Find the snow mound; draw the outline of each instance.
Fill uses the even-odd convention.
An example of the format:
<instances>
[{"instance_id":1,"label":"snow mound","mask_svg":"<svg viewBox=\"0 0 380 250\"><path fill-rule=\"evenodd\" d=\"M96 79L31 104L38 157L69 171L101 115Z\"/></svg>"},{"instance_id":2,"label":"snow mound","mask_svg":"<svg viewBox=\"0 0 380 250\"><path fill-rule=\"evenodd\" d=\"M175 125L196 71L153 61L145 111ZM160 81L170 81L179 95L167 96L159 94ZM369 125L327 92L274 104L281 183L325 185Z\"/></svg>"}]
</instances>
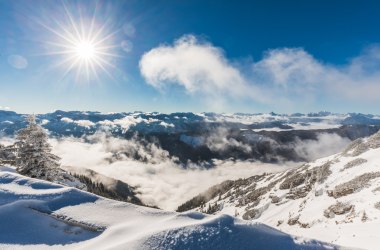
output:
<instances>
[{"instance_id":1,"label":"snow mound","mask_svg":"<svg viewBox=\"0 0 380 250\"><path fill-rule=\"evenodd\" d=\"M103 198L80 190L43 181L24 177L15 173L9 168L0 168L0 249L127 249L274 249L336 249L336 246L316 241L293 237L263 224L242 221L227 215L211 216L196 212L179 213L167 212Z\"/></svg>"}]
</instances>

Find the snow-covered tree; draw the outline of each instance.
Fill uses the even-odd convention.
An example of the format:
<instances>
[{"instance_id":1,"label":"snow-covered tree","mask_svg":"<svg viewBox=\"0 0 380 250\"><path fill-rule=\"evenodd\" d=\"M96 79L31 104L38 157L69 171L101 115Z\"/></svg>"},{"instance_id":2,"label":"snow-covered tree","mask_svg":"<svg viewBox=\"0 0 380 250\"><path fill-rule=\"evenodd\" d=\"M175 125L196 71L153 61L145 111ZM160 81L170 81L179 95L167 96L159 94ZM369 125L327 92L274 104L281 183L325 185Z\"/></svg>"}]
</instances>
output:
<instances>
[{"instance_id":1,"label":"snow-covered tree","mask_svg":"<svg viewBox=\"0 0 380 250\"><path fill-rule=\"evenodd\" d=\"M34 114L28 117L28 126L18 131L15 146L17 150L17 157L16 161L17 171L21 174L37 178L53 181L57 179L60 174L59 162L60 158L57 156L51 153L51 146L48 142L48 135L44 129L36 123Z\"/></svg>"}]
</instances>

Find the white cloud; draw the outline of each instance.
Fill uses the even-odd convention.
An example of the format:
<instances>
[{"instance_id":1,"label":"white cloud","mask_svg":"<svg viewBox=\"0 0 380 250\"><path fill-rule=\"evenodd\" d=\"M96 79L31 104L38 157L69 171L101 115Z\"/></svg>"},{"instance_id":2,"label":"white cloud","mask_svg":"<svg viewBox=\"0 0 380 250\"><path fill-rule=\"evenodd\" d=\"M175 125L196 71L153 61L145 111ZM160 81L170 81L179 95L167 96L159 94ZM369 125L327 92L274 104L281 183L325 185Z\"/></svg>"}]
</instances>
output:
<instances>
[{"instance_id":1,"label":"white cloud","mask_svg":"<svg viewBox=\"0 0 380 250\"><path fill-rule=\"evenodd\" d=\"M125 117L120 119L115 119L113 122L114 125L118 125L125 131L126 131L132 126L134 126L138 124L139 123L148 123L157 122L160 120L152 118L146 119L145 119L137 115L129 115Z\"/></svg>"},{"instance_id":2,"label":"white cloud","mask_svg":"<svg viewBox=\"0 0 380 250\"><path fill-rule=\"evenodd\" d=\"M86 127L88 128L95 125L96 124L88 120L77 120L73 122L80 126Z\"/></svg>"},{"instance_id":3,"label":"white cloud","mask_svg":"<svg viewBox=\"0 0 380 250\"><path fill-rule=\"evenodd\" d=\"M217 152L226 151L231 148L237 148L242 151L248 153L252 151L250 145L245 144L241 142L240 142L233 138L229 138L230 133L227 128L223 127L219 127L214 131L207 137L205 142L208 148L213 151Z\"/></svg>"},{"instance_id":4,"label":"white cloud","mask_svg":"<svg viewBox=\"0 0 380 250\"><path fill-rule=\"evenodd\" d=\"M275 85L279 85L286 88L290 85L294 87L305 84L310 85L315 85L321 80L320 76L328 70L309 54L302 49L291 49L285 48L283 49L277 49L268 51L263 58L263 59L253 64L254 76Z\"/></svg>"},{"instance_id":5,"label":"white cloud","mask_svg":"<svg viewBox=\"0 0 380 250\"><path fill-rule=\"evenodd\" d=\"M221 95L225 95L235 97L250 97L261 100L266 99L255 86L249 85L242 75L240 71L229 62L225 57L222 50L213 46L208 43L200 43L197 38L191 35L186 35L177 40L173 46L163 45L153 49L143 55L140 62L140 70L147 83L158 89L163 89L168 84L178 84L185 88L188 93L202 93L217 98Z\"/></svg>"},{"instance_id":6,"label":"white cloud","mask_svg":"<svg viewBox=\"0 0 380 250\"><path fill-rule=\"evenodd\" d=\"M158 124L166 128L171 127L175 127L175 125L171 123L167 123L163 121L159 123L161 124Z\"/></svg>"},{"instance_id":7,"label":"white cloud","mask_svg":"<svg viewBox=\"0 0 380 250\"><path fill-rule=\"evenodd\" d=\"M61 121L68 123L72 123L74 121L70 118L64 117L60 119L62 120Z\"/></svg>"},{"instance_id":8,"label":"white cloud","mask_svg":"<svg viewBox=\"0 0 380 250\"><path fill-rule=\"evenodd\" d=\"M253 80L257 83L266 83L268 87L274 88L277 91L286 91L300 96L305 95L309 96L318 95L326 95L330 98L340 98L345 100L376 101L380 101L380 95L376 94L380 91L380 47L371 47L345 65L338 66L324 63L319 61L304 50L300 48L289 49L289 48L271 50L266 53L263 59L253 64ZM275 88L280 86L282 88Z\"/></svg>"},{"instance_id":9,"label":"white cloud","mask_svg":"<svg viewBox=\"0 0 380 250\"><path fill-rule=\"evenodd\" d=\"M319 133L316 140L302 140L304 141L299 140L295 143L294 148L295 152L300 156L310 161L316 160L316 159L328 156L340 152L351 142L348 138L344 138L336 134Z\"/></svg>"},{"instance_id":10,"label":"white cloud","mask_svg":"<svg viewBox=\"0 0 380 250\"><path fill-rule=\"evenodd\" d=\"M80 126L88 128L95 125L96 124L88 120L73 120L70 118L64 117L60 119L62 120L61 121L68 123L74 123Z\"/></svg>"},{"instance_id":11,"label":"white cloud","mask_svg":"<svg viewBox=\"0 0 380 250\"><path fill-rule=\"evenodd\" d=\"M40 121L40 125L45 125L49 123L50 121L46 119L44 119Z\"/></svg>"},{"instance_id":12,"label":"white cloud","mask_svg":"<svg viewBox=\"0 0 380 250\"><path fill-rule=\"evenodd\" d=\"M319 96L332 101L341 100L345 101L374 102L380 101L380 47L373 46L344 65L334 65L322 62L318 60L302 48L283 48L270 50L265 53L262 59L243 67L252 70L243 70L228 60L221 49L216 47L209 43L199 41L195 36L185 35L170 45L161 45L145 53L140 60L140 70L147 83L160 90L164 90L169 85L181 85L189 94L199 94L221 101L231 98L238 100L245 98L261 103L274 106L278 109L287 105L294 105L301 102L305 104L316 102Z\"/></svg>"},{"instance_id":13,"label":"white cloud","mask_svg":"<svg viewBox=\"0 0 380 250\"><path fill-rule=\"evenodd\" d=\"M7 111L11 110L10 107L6 107L0 106L0 110L6 110Z\"/></svg>"}]
</instances>

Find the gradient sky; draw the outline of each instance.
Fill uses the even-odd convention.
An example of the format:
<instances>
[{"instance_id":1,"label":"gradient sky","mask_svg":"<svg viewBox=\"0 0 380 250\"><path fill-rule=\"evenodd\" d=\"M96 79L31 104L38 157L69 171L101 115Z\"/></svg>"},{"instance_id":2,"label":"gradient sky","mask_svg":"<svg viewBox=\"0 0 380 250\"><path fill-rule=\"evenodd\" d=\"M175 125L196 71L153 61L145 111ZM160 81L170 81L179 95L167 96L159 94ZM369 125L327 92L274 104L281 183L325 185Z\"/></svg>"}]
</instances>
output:
<instances>
[{"instance_id":1,"label":"gradient sky","mask_svg":"<svg viewBox=\"0 0 380 250\"><path fill-rule=\"evenodd\" d=\"M203 0L181 1L162 0L110 1L46 1L0 0L0 108L8 107L18 112L39 113L60 109L65 110L93 110L105 112L130 111L158 111L165 112L186 111L247 112L251 113L271 111L285 113L318 111L379 113L380 93L380 1L339 1L335 0L303 1L209 1ZM104 27L100 36L106 37L107 54L102 58L105 70L95 66L97 77L91 71L89 77L83 73L85 69L73 64L73 60L62 63L65 58L61 53L66 43L63 30L75 26L87 32L92 21L97 25L95 31Z\"/></svg>"}]
</instances>

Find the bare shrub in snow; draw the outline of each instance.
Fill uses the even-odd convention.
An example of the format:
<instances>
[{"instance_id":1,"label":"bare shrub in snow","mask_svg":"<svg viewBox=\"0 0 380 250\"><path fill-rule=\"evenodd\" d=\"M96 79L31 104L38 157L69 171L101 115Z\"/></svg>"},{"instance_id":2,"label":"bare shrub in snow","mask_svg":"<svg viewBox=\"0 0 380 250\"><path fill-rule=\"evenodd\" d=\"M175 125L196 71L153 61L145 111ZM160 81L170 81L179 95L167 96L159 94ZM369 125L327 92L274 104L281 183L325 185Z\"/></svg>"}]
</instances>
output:
<instances>
[{"instance_id":1,"label":"bare shrub in snow","mask_svg":"<svg viewBox=\"0 0 380 250\"><path fill-rule=\"evenodd\" d=\"M313 168L314 169L304 171L302 172L300 171L296 172L288 177L286 177L284 181L281 183L279 188L282 190L285 189L291 189L295 187L297 187L303 184L305 184L306 188L306 190L311 190L316 181L323 183L328 177L332 172L330 171L331 162L327 162L321 166Z\"/></svg>"},{"instance_id":2,"label":"bare shrub in snow","mask_svg":"<svg viewBox=\"0 0 380 250\"><path fill-rule=\"evenodd\" d=\"M334 190L328 192L329 196L334 196L332 197L337 198L351 194L362 188L367 187L370 180L380 177L380 172L369 172L371 173L366 173L356 177L353 179L345 183L340 184L335 187Z\"/></svg>"},{"instance_id":3,"label":"bare shrub in snow","mask_svg":"<svg viewBox=\"0 0 380 250\"><path fill-rule=\"evenodd\" d=\"M323 189L321 188L316 190L315 191L315 196L321 196L323 193Z\"/></svg>"},{"instance_id":4,"label":"bare shrub in snow","mask_svg":"<svg viewBox=\"0 0 380 250\"><path fill-rule=\"evenodd\" d=\"M370 149L375 149L380 147L380 132L377 132L377 133L371 136L365 141L362 139L358 139L349 145L343 153L344 155L357 156L369 150Z\"/></svg>"},{"instance_id":5,"label":"bare shrub in snow","mask_svg":"<svg viewBox=\"0 0 380 250\"><path fill-rule=\"evenodd\" d=\"M364 210L361 218L361 221L364 222L368 221L368 219L369 219L367 214Z\"/></svg>"},{"instance_id":6,"label":"bare shrub in snow","mask_svg":"<svg viewBox=\"0 0 380 250\"><path fill-rule=\"evenodd\" d=\"M246 212L243 216L242 218L246 220L255 219L259 218L264 211L268 209L269 205L270 204L267 204L259 208L251 209L248 207L246 208Z\"/></svg>"},{"instance_id":7,"label":"bare shrub in snow","mask_svg":"<svg viewBox=\"0 0 380 250\"><path fill-rule=\"evenodd\" d=\"M343 169L340 171L343 171L350 168L357 166L358 166L367 162L367 160L362 158L358 158L356 159L355 159L351 161L344 165Z\"/></svg>"},{"instance_id":8,"label":"bare shrub in snow","mask_svg":"<svg viewBox=\"0 0 380 250\"><path fill-rule=\"evenodd\" d=\"M277 203L281 201L281 198L275 195L271 196L270 196L272 204L273 203Z\"/></svg>"},{"instance_id":9,"label":"bare shrub in snow","mask_svg":"<svg viewBox=\"0 0 380 250\"><path fill-rule=\"evenodd\" d=\"M289 189L293 187L296 187L304 183L306 178L306 173L295 172L295 173L286 178L281 184L280 183L279 189L283 190L285 189Z\"/></svg>"},{"instance_id":10,"label":"bare shrub in snow","mask_svg":"<svg viewBox=\"0 0 380 250\"><path fill-rule=\"evenodd\" d=\"M283 224L284 220L278 220L277 225L277 226L281 226L279 225Z\"/></svg>"},{"instance_id":11,"label":"bare shrub in snow","mask_svg":"<svg viewBox=\"0 0 380 250\"><path fill-rule=\"evenodd\" d=\"M367 140L367 144L369 145L369 147L373 149L380 148L380 132L377 132L377 133L369 137L368 142Z\"/></svg>"},{"instance_id":12,"label":"bare shrub in snow","mask_svg":"<svg viewBox=\"0 0 380 250\"><path fill-rule=\"evenodd\" d=\"M245 220L249 220L254 219L258 216L259 212L260 211L256 209L252 209L250 210L249 210L243 214L242 218Z\"/></svg>"},{"instance_id":13,"label":"bare shrub in snow","mask_svg":"<svg viewBox=\"0 0 380 250\"><path fill-rule=\"evenodd\" d=\"M307 195L311 190L312 186L310 185L306 185L298 188L294 188L289 191L289 192L286 196L287 199L291 199L293 200L306 197Z\"/></svg>"},{"instance_id":14,"label":"bare shrub in snow","mask_svg":"<svg viewBox=\"0 0 380 250\"><path fill-rule=\"evenodd\" d=\"M324 211L324 216L327 218L332 218L336 215L341 215L347 213L353 209L354 207L354 206L348 203L339 202L339 201L335 204L330 206L325 210Z\"/></svg>"},{"instance_id":15,"label":"bare shrub in snow","mask_svg":"<svg viewBox=\"0 0 380 250\"><path fill-rule=\"evenodd\" d=\"M226 192L233 186L234 182L235 181L225 181L220 184L216 185L215 185L211 187L205 192L198 195L178 207L177 210L179 212L187 211L205 204L206 203L212 199L219 195L220 196ZM210 211L212 210L211 208Z\"/></svg>"},{"instance_id":16,"label":"bare shrub in snow","mask_svg":"<svg viewBox=\"0 0 380 250\"><path fill-rule=\"evenodd\" d=\"M352 151L351 156L358 156L364 153L370 149L369 145L367 143L363 143L361 144L360 144Z\"/></svg>"},{"instance_id":17,"label":"bare shrub in snow","mask_svg":"<svg viewBox=\"0 0 380 250\"><path fill-rule=\"evenodd\" d=\"M288 225L296 225L298 223L300 216L299 214L293 217L289 217L288 222L287 221Z\"/></svg>"},{"instance_id":18,"label":"bare shrub in snow","mask_svg":"<svg viewBox=\"0 0 380 250\"><path fill-rule=\"evenodd\" d=\"M317 167L317 180L319 183L323 183L331 174L332 173L330 169L331 163L330 161L326 163L319 167Z\"/></svg>"},{"instance_id":19,"label":"bare shrub in snow","mask_svg":"<svg viewBox=\"0 0 380 250\"><path fill-rule=\"evenodd\" d=\"M359 138L360 139L357 139L350 143L344 151L343 150L343 155L349 156L350 154L351 156L352 151L357 148L357 147L363 143L363 139Z\"/></svg>"},{"instance_id":20,"label":"bare shrub in snow","mask_svg":"<svg viewBox=\"0 0 380 250\"><path fill-rule=\"evenodd\" d=\"M255 190L254 190L247 195L246 198L246 199L248 203L257 201L260 197L270 191L270 187L266 186L264 187L259 188Z\"/></svg>"},{"instance_id":21,"label":"bare shrub in snow","mask_svg":"<svg viewBox=\"0 0 380 250\"><path fill-rule=\"evenodd\" d=\"M374 205L375 208L379 210L380 210L380 202L376 202Z\"/></svg>"}]
</instances>

